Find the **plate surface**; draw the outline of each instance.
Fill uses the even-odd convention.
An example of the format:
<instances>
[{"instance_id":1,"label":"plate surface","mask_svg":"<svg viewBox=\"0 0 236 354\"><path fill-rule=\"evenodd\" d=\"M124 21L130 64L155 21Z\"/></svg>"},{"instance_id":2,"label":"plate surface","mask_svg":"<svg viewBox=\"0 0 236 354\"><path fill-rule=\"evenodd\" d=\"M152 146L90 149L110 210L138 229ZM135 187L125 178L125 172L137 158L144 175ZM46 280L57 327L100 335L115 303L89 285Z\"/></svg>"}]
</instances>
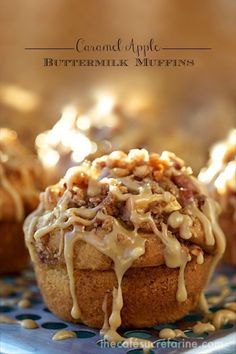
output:
<instances>
[{"instance_id":1,"label":"plate surface","mask_svg":"<svg viewBox=\"0 0 236 354\"><path fill-rule=\"evenodd\" d=\"M142 349L136 348L125 348L120 345L114 348L109 347L108 343L104 342L100 336L98 331L92 328L82 325L67 323L54 316L45 306L35 283L34 277L32 271L25 271L21 277L5 277L0 280L13 286L14 291L11 295L5 296L0 298L0 315L6 315L14 319L21 320L28 318L35 320L39 327L33 330L28 330L17 324L0 324L0 352L3 354L29 354L33 353L44 354L63 354L67 353L84 354L139 354L144 353ZM217 353L231 354L236 353L236 324L229 324L219 331L199 336L194 335L188 328L196 321L201 319L201 315L194 313L186 317L174 324L169 324L141 330L135 330L123 332L124 337L129 337L133 336L150 340L154 342L155 347L150 353ZM212 312L223 307L225 303L229 302L236 301L236 273L234 268L224 266L220 268L206 292L208 298L219 294L225 286L230 288L231 292L221 303L211 307ZM159 330L164 327L179 328L185 331L187 338L178 338L174 340L167 340L159 339L158 335ZM72 330L76 332L77 337L60 341L53 341L52 337L60 329ZM21 309L17 304L18 301L26 291L32 292L31 301L31 307ZM216 281L223 274L223 282Z\"/></svg>"}]
</instances>

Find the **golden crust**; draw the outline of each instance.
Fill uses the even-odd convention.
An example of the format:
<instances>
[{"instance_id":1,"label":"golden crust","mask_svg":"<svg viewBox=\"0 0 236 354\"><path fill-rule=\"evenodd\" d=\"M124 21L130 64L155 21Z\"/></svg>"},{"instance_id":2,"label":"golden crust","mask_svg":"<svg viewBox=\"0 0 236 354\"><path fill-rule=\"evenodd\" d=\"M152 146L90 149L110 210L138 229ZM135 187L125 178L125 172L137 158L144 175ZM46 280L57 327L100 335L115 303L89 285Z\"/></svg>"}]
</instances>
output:
<instances>
[{"instance_id":1,"label":"golden crust","mask_svg":"<svg viewBox=\"0 0 236 354\"><path fill-rule=\"evenodd\" d=\"M78 240L74 246L74 256L73 263L75 269L88 270L106 270L113 269L113 262L111 258L102 253L93 246L83 241ZM155 234L152 233L148 234L139 234L145 241L145 253L134 261L131 267L152 267L165 264L164 255L164 249L165 247L159 238ZM59 230L49 235L48 234L43 237L42 243L34 242L34 246L42 263L47 263L53 265L58 263L61 265L65 264L65 260L63 252L59 255L59 251L62 234ZM210 248L205 246L204 233L199 223L195 228L195 232L198 231L197 237L192 237L189 241L184 244L186 248L188 248L189 252L195 248L199 249L199 247L209 251Z\"/></svg>"},{"instance_id":2,"label":"golden crust","mask_svg":"<svg viewBox=\"0 0 236 354\"><path fill-rule=\"evenodd\" d=\"M122 289L124 304L121 312L122 322L122 327L137 327L135 328L147 327L163 323L176 321L191 311L195 309L198 303L200 294L206 283L208 274L208 270L212 261L212 256L205 254L205 262L201 265L197 265L195 258L187 264L185 272L185 281L188 294L188 298L185 302L181 303L176 300L176 294L178 282L178 275L179 269L170 269L164 265L155 267L146 268L131 268L125 274L122 283ZM108 294L108 312L111 313L112 297L112 288L117 285L117 280L114 271L75 270L74 274L77 300L81 310L82 316L81 321L85 324L94 327L101 328L104 320L104 314L102 310L102 305L105 295ZM66 268L62 266L49 266L37 261L35 267L39 286L42 292L44 300L50 310L64 320L76 322L71 316L72 300L69 288L69 281Z\"/></svg>"}]
</instances>

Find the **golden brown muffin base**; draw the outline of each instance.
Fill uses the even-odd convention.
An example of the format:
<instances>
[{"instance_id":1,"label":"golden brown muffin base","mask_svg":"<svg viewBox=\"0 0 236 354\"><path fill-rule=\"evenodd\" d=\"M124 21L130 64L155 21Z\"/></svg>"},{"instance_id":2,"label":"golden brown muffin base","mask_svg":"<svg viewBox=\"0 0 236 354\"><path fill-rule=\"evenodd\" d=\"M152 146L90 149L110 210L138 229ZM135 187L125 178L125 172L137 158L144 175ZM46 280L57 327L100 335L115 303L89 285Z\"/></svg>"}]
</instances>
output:
<instances>
[{"instance_id":1,"label":"golden brown muffin base","mask_svg":"<svg viewBox=\"0 0 236 354\"><path fill-rule=\"evenodd\" d=\"M0 272L1 274L5 273L9 273L18 272L29 264L29 259L28 252L25 246L23 230L23 223L20 223L12 221L2 221L0 224Z\"/></svg>"},{"instance_id":2,"label":"golden brown muffin base","mask_svg":"<svg viewBox=\"0 0 236 354\"><path fill-rule=\"evenodd\" d=\"M198 303L200 294L206 284L210 265L212 261L212 256L205 254L205 261L203 265L198 265L195 259L188 263L185 270L185 282L188 294L188 298L184 303L179 303L176 299L176 294L178 282L179 269L171 269L163 265L155 267L135 268L131 268L126 272L122 282L122 286L124 305L121 312L122 320L122 327L148 327L162 323L170 322L174 322L195 309ZM76 291L78 302L82 315L81 321L85 324L94 327L101 328L104 320L104 314L102 311L102 305L105 294L108 293L108 313L111 313L112 301L112 288L117 285L116 274L111 270L104 271L90 270L75 270L74 275ZM38 261L35 268L39 286L43 295L44 300L50 310L63 320L77 322L71 316L72 300L69 288L69 281L66 268L61 266L49 266Z\"/></svg>"},{"instance_id":3,"label":"golden brown muffin base","mask_svg":"<svg viewBox=\"0 0 236 354\"><path fill-rule=\"evenodd\" d=\"M219 222L221 227L225 234L226 238L226 249L222 260L229 264L236 266L236 222L233 221L233 215L228 213L222 213L219 219Z\"/></svg>"}]
</instances>

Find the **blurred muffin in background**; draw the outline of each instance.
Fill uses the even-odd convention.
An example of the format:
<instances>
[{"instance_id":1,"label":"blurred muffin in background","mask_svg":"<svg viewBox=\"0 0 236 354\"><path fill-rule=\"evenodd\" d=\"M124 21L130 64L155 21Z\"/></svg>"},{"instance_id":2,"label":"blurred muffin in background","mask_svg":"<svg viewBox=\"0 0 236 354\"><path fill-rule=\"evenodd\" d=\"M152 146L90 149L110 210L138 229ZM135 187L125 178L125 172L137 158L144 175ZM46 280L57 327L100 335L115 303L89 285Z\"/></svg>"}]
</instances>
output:
<instances>
[{"instance_id":1,"label":"blurred muffin in background","mask_svg":"<svg viewBox=\"0 0 236 354\"><path fill-rule=\"evenodd\" d=\"M226 140L218 143L211 148L210 159L207 168L202 169L199 175L199 179L207 185L211 194L220 204L222 208L222 212L220 216L220 224L226 235L227 245L224 258L226 262L236 265L236 128L229 133L229 134Z\"/></svg>"},{"instance_id":2,"label":"blurred muffin in background","mask_svg":"<svg viewBox=\"0 0 236 354\"><path fill-rule=\"evenodd\" d=\"M19 141L15 132L5 128L0 128L0 235L0 273L6 273L18 271L23 268L28 264L28 253L25 247L22 228L23 222L25 218L37 205L39 201L39 191L43 186L43 177L42 168L37 158L28 151Z\"/></svg>"},{"instance_id":3,"label":"blurred muffin in background","mask_svg":"<svg viewBox=\"0 0 236 354\"><path fill-rule=\"evenodd\" d=\"M204 146L198 136L195 136L193 133L175 126L171 126L166 129L161 129L161 134L159 134L157 139L157 130L152 131L149 135L149 139L148 146L151 151L161 151L163 150L174 151L175 154L179 156L189 165L190 165L195 175L199 173L200 168L205 164L207 157Z\"/></svg>"},{"instance_id":4,"label":"blurred muffin in background","mask_svg":"<svg viewBox=\"0 0 236 354\"><path fill-rule=\"evenodd\" d=\"M51 130L46 131L38 135L36 139L36 147L39 158L45 168L46 172L47 184L53 184L63 177L68 168L81 163L85 159L90 160L118 149L126 151L133 147L140 147L144 146L148 136L144 123L135 116L125 111L122 106L114 105L113 100L108 97L104 97L94 107L84 114L79 114L77 109L73 106L66 107L62 113L61 117Z\"/></svg>"},{"instance_id":5,"label":"blurred muffin in background","mask_svg":"<svg viewBox=\"0 0 236 354\"><path fill-rule=\"evenodd\" d=\"M45 168L47 181L48 185L57 183L59 179L63 177L68 168L81 163L86 159L91 160L95 158L114 151L119 150L126 152L133 148L145 148L152 152L157 151L169 150L173 151L184 159L192 166L195 173L198 173L200 169L204 164L207 158L207 154L201 141L198 137L180 127L164 123L161 115L157 117L152 111L139 109L130 108L125 104L117 103L109 96L102 96L94 106L90 109L81 114L75 106L68 106L64 109L60 118L52 128L38 135L35 142L38 155L39 158Z\"/></svg>"}]
</instances>

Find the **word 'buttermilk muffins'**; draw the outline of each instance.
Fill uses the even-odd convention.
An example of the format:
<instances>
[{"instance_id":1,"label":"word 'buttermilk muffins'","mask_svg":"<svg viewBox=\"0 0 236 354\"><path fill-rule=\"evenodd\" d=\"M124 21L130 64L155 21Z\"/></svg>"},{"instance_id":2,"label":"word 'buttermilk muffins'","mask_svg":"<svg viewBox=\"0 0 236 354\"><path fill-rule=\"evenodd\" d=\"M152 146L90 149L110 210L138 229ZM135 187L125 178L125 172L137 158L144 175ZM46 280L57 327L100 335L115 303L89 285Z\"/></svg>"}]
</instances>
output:
<instances>
[{"instance_id":1,"label":"word 'buttermilk muffins'","mask_svg":"<svg viewBox=\"0 0 236 354\"><path fill-rule=\"evenodd\" d=\"M202 193L200 184L191 174L191 169L184 167L183 162L172 153L150 154L145 150L131 150L128 155L122 152L115 152L68 170L64 178L57 184L48 188L42 193L39 207L27 219L24 226L26 242L33 260L39 285L46 303L54 313L65 320L77 322L100 328L107 340L118 341L122 339L117 332L118 327L143 327L177 320L197 306L200 300L203 306L205 301L202 292L214 268L224 251L225 245L224 236L216 221L217 215L217 204Z\"/></svg>"},{"instance_id":2,"label":"word 'buttermilk muffins'","mask_svg":"<svg viewBox=\"0 0 236 354\"><path fill-rule=\"evenodd\" d=\"M227 243L224 258L226 262L236 265L236 129L231 131L231 132L226 140L217 144L212 148L208 165L208 167L202 170L199 175L199 180L206 184L212 197L216 199L221 204L222 212L219 218L219 222L226 236Z\"/></svg>"},{"instance_id":3,"label":"word 'buttermilk muffins'","mask_svg":"<svg viewBox=\"0 0 236 354\"><path fill-rule=\"evenodd\" d=\"M39 190L41 186L42 175L41 168L36 158L21 145L15 132L4 128L0 129L0 273L4 273L17 271L28 265L28 253L24 243L23 224L25 217L36 208L39 201Z\"/></svg>"}]
</instances>

